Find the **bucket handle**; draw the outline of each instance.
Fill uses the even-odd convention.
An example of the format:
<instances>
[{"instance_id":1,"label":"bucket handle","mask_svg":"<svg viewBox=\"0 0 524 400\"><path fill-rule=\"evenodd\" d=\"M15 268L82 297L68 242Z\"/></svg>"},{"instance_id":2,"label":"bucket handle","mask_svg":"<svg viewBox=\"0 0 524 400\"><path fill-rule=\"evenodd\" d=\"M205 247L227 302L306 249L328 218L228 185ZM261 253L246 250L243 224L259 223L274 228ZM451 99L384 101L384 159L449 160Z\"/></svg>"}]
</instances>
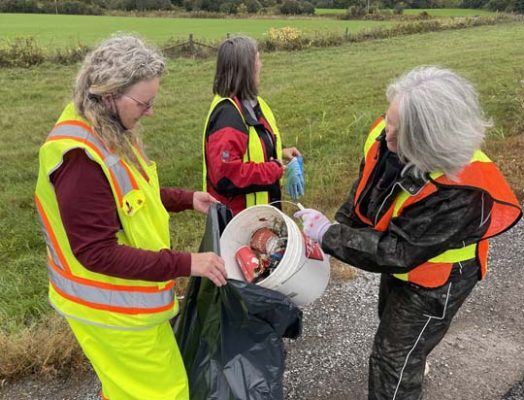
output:
<instances>
[{"instance_id":1,"label":"bucket handle","mask_svg":"<svg viewBox=\"0 0 524 400\"><path fill-rule=\"evenodd\" d=\"M291 201L285 200L277 200L279 201L274 201L269 203L269 205L271 205L277 203L287 203L291 204L295 206L300 210L304 210L305 209L303 205L300 203L299 202L297 203Z\"/></svg>"}]
</instances>

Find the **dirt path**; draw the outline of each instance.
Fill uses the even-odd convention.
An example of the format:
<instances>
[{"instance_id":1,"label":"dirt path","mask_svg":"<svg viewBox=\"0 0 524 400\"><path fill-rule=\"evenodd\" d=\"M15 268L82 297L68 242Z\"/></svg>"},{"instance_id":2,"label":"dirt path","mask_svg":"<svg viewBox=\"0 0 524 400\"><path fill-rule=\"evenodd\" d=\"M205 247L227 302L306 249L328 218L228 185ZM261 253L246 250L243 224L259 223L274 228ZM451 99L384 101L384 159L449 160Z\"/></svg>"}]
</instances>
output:
<instances>
[{"instance_id":1,"label":"dirt path","mask_svg":"<svg viewBox=\"0 0 524 400\"><path fill-rule=\"evenodd\" d=\"M472 295L460 311L443 341L429 357L431 370L425 382L425 400L524 400L524 262L524 222L521 222L508 233L494 240L492 244L489 280L478 284ZM304 333L297 341L287 342L288 353L285 380L286 400L365 400L367 391L367 359L377 322L376 309L378 275L359 272L355 280L348 281L338 276L332 279L326 293L318 302L304 310ZM95 400L99 389L96 379L91 373L84 373L65 379L43 380L28 378L13 384L3 384L0 390L0 400L45 400L49 399L80 400ZM514 395L504 396L515 384Z\"/></svg>"},{"instance_id":2,"label":"dirt path","mask_svg":"<svg viewBox=\"0 0 524 400\"><path fill-rule=\"evenodd\" d=\"M490 256L490 272L487 280L478 284L473 293L459 312L444 339L429 357L430 372L426 379L424 400L496 400L504 398L511 400L524 400L523 380L524 376L524 222L522 221L509 232L493 241ZM340 400L363 400L367 398L367 360L378 320L376 310L378 277L374 274L360 272L355 280L348 282L331 282L328 292L312 310L305 310L304 333L301 338L290 344L286 385L289 399ZM515 384L516 389L514 397L504 396Z\"/></svg>"}]
</instances>

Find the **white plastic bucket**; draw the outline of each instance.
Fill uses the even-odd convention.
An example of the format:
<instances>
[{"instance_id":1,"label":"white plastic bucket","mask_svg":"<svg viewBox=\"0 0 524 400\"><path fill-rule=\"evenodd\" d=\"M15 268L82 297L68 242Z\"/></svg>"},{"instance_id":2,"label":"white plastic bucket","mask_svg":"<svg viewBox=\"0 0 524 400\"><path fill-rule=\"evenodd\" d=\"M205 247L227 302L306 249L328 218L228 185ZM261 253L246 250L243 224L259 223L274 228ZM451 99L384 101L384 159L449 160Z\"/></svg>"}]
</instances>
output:
<instances>
[{"instance_id":1,"label":"white plastic bucket","mask_svg":"<svg viewBox=\"0 0 524 400\"><path fill-rule=\"evenodd\" d=\"M311 303L322 295L329 281L330 271L329 259L315 243L313 247L303 235L300 229L292 219L274 207L267 205L261 205L247 208L235 216L228 224L222 234L220 241L221 255L224 259L228 278L240 280L245 280L240 268L235 259L235 253L241 246L248 245L254 232L263 227L272 228L275 218L284 221L288 232L287 246L282 259L273 272L265 279L256 283L260 286L278 291L288 296L296 305L303 306Z\"/></svg>"}]
</instances>

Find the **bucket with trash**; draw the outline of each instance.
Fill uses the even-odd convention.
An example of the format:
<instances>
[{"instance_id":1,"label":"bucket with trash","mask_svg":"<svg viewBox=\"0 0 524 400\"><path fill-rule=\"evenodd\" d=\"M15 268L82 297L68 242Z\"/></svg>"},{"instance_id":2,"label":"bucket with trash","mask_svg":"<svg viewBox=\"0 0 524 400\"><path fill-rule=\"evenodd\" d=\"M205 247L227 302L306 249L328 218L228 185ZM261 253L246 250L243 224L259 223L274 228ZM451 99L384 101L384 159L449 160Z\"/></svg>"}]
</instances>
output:
<instances>
[{"instance_id":1,"label":"bucket with trash","mask_svg":"<svg viewBox=\"0 0 524 400\"><path fill-rule=\"evenodd\" d=\"M269 289L275 290L286 295L297 305L303 306L311 303L322 295L329 281L330 271L329 259L323 252L319 244L304 235L293 219L271 205L260 205L248 208L236 215L225 228L220 239L220 246L226 269L229 278L256 284Z\"/></svg>"}]
</instances>

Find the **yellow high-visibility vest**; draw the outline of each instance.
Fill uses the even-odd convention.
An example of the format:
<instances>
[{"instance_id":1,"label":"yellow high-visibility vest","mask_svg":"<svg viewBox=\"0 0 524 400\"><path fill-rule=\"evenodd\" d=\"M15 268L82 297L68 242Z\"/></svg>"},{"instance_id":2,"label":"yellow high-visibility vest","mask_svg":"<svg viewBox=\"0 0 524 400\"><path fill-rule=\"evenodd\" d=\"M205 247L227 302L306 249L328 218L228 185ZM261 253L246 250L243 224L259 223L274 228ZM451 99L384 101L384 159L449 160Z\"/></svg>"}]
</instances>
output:
<instances>
[{"instance_id":1,"label":"yellow high-visibility vest","mask_svg":"<svg viewBox=\"0 0 524 400\"><path fill-rule=\"evenodd\" d=\"M217 105L223 101L230 101L237 110L248 130L248 147L243 156L243 162L249 162L262 163L266 161L264 157L264 152L261 141L255 128L247 124L241 110L237 104L232 98L228 98L215 95L213 99L205 122L203 136L203 147L202 151L203 157L203 190L207 192L207 169L205 151L206 133L210 118ZM275 147L278 160L282 160L282 146L280 134L276 122L275 118L271 110L267 104L261 97L257 97L261 110L275 137ZM246 207L269 203L269 193L266 191L251 193L246 194Z\"/></svg>"},{"instance_id":2,"label":"yellow high-visibility vest","mask_svg":"<svg viewBox=\"0 0 524 400\"><path fill-rule=\"evenodd\" d=\"M89 123L76 112L74 105L70 103L65 109L40 150L39 156L40 164L35 196L35 201L42 225L48 252L47 258L49 282L49 298L52 306L61 314L87 323L123 329L140 329L156 325L173 317L179 311L174 289L174 281L158 282L118 278L90 271L80 263L73 253L61 218L56 195L49 176L61 165L65 153L76 148L83 149L91 159L100 165L111 187L122 229L117 233L118 244L154 251L170 248L169 215L161 201L156 165L136 148L135 153L144 172L147 177L143 176L134 165L128 163L105 147L93 131Z\"/></svg>"}]
</instances>

